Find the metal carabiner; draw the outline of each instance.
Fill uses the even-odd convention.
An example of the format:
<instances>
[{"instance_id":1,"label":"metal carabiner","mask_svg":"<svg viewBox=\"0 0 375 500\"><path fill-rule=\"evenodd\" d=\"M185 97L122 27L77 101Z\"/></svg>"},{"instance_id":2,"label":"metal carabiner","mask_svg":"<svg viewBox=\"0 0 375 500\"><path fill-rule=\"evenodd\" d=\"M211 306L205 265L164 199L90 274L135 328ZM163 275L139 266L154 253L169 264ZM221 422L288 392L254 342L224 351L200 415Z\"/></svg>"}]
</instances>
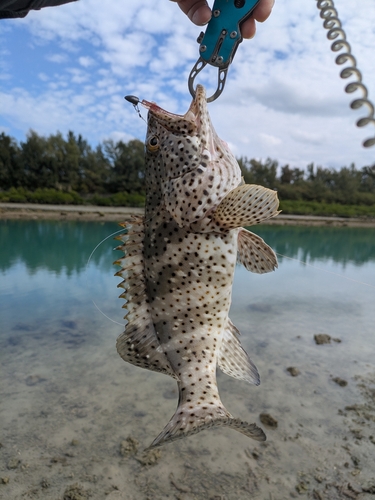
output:
<instances>
[{"instance_id":1,"label":"metal carabiner","mask_svg":"<svg viewBox=\"0 0 375 500\"><path fill-rule=\"evenodd\" d=\"M212 11L212 17L208 25L205 33L202 32L198 38L200 56L190 72L188 83L189 90L192 96L195 97L194 81L196 77L208 63L209 64L218 68L218 83L216 91L211 97L207 98L207 102L212 102L222 93L225 84L228 68L232 61L239 45L243 39L241 32L241 25L251 14L260 0L215 0Z\"/></svg>"}]
</instances>

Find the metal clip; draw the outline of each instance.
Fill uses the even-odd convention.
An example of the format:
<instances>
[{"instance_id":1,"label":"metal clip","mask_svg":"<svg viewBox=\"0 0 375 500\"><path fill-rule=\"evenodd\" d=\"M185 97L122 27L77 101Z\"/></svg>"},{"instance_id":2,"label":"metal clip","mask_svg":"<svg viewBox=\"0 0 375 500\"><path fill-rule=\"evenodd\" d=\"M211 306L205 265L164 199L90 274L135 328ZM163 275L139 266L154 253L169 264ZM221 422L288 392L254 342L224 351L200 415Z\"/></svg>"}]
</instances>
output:
<instances>
[{"instance_id":1,"label":"metal clip","mask_svg":"<svg viewBox=\"0 0 375 500\"><path fill-rule=\"evenodd\" d=\"M189 90L192 96L195 98L194 81L198 73L208 64L218 67L218 85L216 91L211 97L207 98L207 102L212 102L222 93L225 84L228 68L232 61L239 45L243 39L241 32L241 24L249 17L260 0L215 0L212 10L213 14L205 33L202 32L198 38L200 56L193 67L189 76L188 83Z\"/></svg>"}]
</instances>

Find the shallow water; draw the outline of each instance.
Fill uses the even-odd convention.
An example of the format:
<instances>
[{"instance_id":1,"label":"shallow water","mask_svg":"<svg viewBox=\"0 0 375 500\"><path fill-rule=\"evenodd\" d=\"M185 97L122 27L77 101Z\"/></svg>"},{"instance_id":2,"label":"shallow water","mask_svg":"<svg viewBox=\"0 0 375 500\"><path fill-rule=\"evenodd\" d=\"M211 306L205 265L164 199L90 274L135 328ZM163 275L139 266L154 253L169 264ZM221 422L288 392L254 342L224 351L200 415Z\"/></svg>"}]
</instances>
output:
<instances>
[{"instance_id":1,"label":"shallow water","mask_svg":"<svg viewBox=\"0 0 375 500\"><path fill-rule=\"evenodd\" d=\"M71 486L84 498L165 499L234 498L319 498L314 492L325 491L323 498L339 498L334 481L357 481L360 486L371 479L373 461L364 459L360 474L352 456L375 456L375 445L368 439L375 421L364 418L361 439L353 433L359 424L344 407L363 403L364 393L373 380L375 347L375 233L374 229L262 226L254 228L279 255L279 268L275 273L257 276L238 266L236 272L230 318L241 331L243 344L260 371L262 383L257 388L218 373L222 401L234 416L259 423L260 413L269 413L279 422L276 429L265 428L268 438L265 444L256 443L233 431L217 428L161 448L159 453L143 462L141 450L151 443L173 414L177 400L176 383L168 377L137 368L124 362L116 353L115 342L122 329L123 310L112 263L120 254L113 251L114 242L111 236L90 255L99 242L118 229L115 223L84 223L48 221L0 221L0 423L0 499L34 498L61 499ZM129 455L120 444L130 436L139 442L139 453ZM323 345L315 345L314 334L325 333L341 341ZM286 369L292 365L301 373L293 378ZM349 383L343 387L333 381L337 376Z\"/></svg>"}]
</instances>

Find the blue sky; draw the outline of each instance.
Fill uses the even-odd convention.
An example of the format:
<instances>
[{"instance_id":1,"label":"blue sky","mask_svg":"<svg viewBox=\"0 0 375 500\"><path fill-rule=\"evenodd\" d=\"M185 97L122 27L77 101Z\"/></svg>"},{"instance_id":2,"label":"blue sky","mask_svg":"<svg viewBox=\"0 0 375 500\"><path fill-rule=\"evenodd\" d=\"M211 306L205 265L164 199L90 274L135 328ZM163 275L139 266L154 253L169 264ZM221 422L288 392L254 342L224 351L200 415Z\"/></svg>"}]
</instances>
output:
<instances>
[{"instance_id":1,"label":"blue sky","mask_svg":"<svg viewBox=\"0 0 375 500\"><path fill-rule=\"evenodd\" d=\"M74 3L30 13L25 19L0 21L0 129L22 142L30 128L43 135L71 130L87 139L94 145L107 138L128 140L135 137L144 139L146 125L123 98L128 93L153 101L173 112L184 113L191 102L186 80L198 56L197 37L201 29L191 24L174 3L167 0L129 0L125 2L90 0L82 0ZM345 94L344 86L353 79L343 80L339 77L340 67L336 65L314 0L277 0L272 15L266 23L259 25L256 37L241 44L228 75L226 87L221 97L209 106L212 121L220 137L228 143L236 155L262 159L269 157L294 167L304 168L311 162L328 167L341 167L353 162L359 167L375 163L375 147L366 149L361 146L363 140L375 135L375 127L369 126L359 129L354 125L357 119L367 114L364 110L352 111L349 106L351 99L361 97L360 92L350 95ZM375 102L375 6L373 0L334 0L371 99ZM216 71L203 71L199 80L212 90L216 82Z\"/></svg>"}]
</instances>

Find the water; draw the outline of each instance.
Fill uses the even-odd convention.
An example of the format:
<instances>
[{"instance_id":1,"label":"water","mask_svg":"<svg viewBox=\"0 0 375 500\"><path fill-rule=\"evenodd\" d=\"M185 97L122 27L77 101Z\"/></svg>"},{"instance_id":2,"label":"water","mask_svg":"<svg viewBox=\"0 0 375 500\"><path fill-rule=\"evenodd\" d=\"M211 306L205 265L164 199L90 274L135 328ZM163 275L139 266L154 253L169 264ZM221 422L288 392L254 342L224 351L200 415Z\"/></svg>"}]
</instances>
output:
<instances>
[{"instance_id":1,"label":"water","mask_svg":"<svg viewBox=\"0 0 375 500\"><path fill-rule=\"evenodd\" d=\"M237 267L230 318L242 332L242 342L260 371L262 382L257 389L218 373L220 392L227 408L236 416L259 423L259 414L266 412L278 420L277 429L266 429L268 441L261 445L227 429L218 428L166 446L144 463L141 452L161 430L173 413L177 402L176 383L165 376L137 368L122 361L115 349L116 338L122 331L123 313L112 262L121 255L113 251L115 244L112 237L103 242L88 260L92 251L100 241L119 229L115 223L85 223L41 221L0 221L0 428L0 499L37 498L57 500L72 487L78 497L88 491L92 498L157 499L243 498L282 499L298 494L299 498L314 498L314 491L338 492L335 482L362 484L371 474L371 466L356 466L352 457L375 455L375 447L370 438L375 413L365 398L373 381L375 347L375 233L373 229L263 226L255 229L279 255L279 267L276 272L259 276ZM128 456L122 444L129 436L140 443L137 456ZM344 408L356 404L366 404L368 418L358 423L359 410L353 415ZM314 334L325 333L340 341L325 345L315 345ZM292 378L286 369L291 366L297 367L301 374ZM344 388L334 382L336 376L349 383ZM362 438L353 439L353 433L359 425Z\"/></svg>"}]
</instances>

